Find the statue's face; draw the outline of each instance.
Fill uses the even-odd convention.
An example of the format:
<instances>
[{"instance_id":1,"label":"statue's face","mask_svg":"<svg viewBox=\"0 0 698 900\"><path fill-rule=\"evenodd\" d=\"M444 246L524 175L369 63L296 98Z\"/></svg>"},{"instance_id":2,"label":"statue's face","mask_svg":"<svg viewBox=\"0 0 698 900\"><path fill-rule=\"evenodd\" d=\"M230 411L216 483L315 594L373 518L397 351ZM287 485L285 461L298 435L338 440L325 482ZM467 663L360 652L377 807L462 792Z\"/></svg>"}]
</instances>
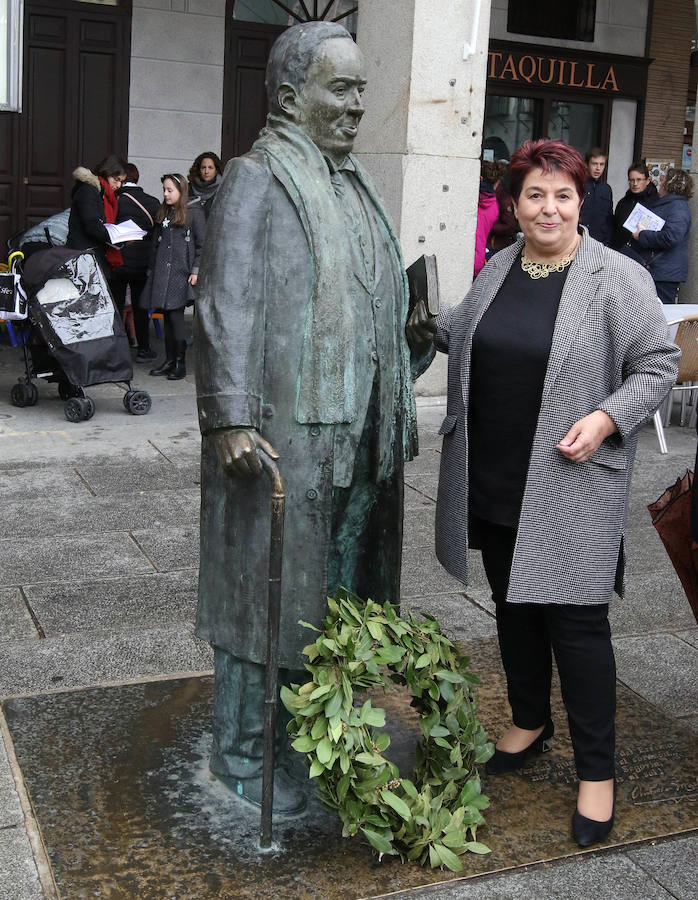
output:
<instances>
[{"instance_id":1,"label":"statue's face","mask_svg":"<svg viewBox=\"0 0 698 900\"><path fill-rule=\"evenodd\" d=\"M319 46L317 54L307 73L305 85L296 102L297 123L321 150L337 164L341 163L352 148L364 110L362 96L366 81L362 56L354 41L346 39L328 39Z\"/></svg>"}]
</instances>

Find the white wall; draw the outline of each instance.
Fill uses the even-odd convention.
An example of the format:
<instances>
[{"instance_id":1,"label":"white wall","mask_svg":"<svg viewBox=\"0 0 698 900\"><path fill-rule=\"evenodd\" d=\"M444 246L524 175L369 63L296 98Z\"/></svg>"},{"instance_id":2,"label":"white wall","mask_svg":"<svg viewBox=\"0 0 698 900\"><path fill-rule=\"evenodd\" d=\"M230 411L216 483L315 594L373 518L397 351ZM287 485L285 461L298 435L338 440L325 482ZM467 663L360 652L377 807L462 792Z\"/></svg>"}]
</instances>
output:
<instances>
[{"instance_id":1,"label":"white wall","mask_svg":"<svg viewBox=\"0 0 698 900\"><path fill-rule=\"evenodd\" d=\"M612 109L607 180L613 190L614 207L625 194L628 189L627 172L629 166L634 162L633 155L637 110L637 102L633 100L614 100Z\"/></svg>"},{"instance_id":2,"label":"white wall","mask_svg":"<svg viewBox=\"0 0 698 900\"><path fill-rule=\"evenodd\" d=\"M644 56L649 0L596 0L596 13L595 39L593 43L578 41L560 40L515 34L507 31L508 0L492 0L490 37L496 39L538 44L546 43L550 46L590 50L595 52L623 54L633 56Z\"/></svg>"},{"instance_id":3,"label":"white wall","mask_svg":"<svg viewBox=\"0 0 698 900\"><path fill-rule=\"evenodd\" d=\"M133 0L129 135L129 158L140 170L140 183L148 193L161 196L160 176L166 172L180 172L186 176L195 157L206 149L220 154L223 90L225 0Z\"/></svg>"}]
</instances>

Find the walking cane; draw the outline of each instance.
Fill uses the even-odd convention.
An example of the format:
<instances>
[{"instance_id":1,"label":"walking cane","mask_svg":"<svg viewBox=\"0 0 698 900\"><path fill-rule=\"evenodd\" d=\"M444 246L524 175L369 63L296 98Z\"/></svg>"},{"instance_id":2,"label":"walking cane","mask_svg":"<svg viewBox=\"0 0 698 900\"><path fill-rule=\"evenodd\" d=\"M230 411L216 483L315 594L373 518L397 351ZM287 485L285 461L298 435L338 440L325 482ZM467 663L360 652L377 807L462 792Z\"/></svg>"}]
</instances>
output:
<instances>
[{"instance_id":1,"label":"walking cane","mask_svg":"<svg viewBox=\"0 0 698 900\"><path fill-rule=\"evenodd\" d=\"M281 597L281 578L285 501L285 485L277 464L270 456L258 449L259 458L271 482L271 517L268 592L267 650L266 655L266 680L264 713L262 793L260 849L271 848L275 752L275 729L279 699L278 694L278 674Z\"/></svg>"}]
</instances>

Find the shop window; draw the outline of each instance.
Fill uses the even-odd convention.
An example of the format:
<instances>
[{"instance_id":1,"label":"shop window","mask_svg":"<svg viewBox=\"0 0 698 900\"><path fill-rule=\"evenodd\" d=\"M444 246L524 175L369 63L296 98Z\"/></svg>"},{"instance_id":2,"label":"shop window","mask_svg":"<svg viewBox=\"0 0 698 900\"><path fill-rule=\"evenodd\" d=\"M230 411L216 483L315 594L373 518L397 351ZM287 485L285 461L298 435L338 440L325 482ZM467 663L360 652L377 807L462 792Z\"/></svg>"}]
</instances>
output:
<instances>
[{"instance_id":1,"label":"shop window","mask_svg":"<svg viewBox=\"0 0 698 900\"><path fill-rule=\"evenodd\" d=\"M507 30L512 33L541 37L593 42L596 10L596 0L535 0L509 0Z\"/></svg>"},{"instance_id":2,"label":"shop window","mask_svg":"<svg viewBox=\"0 0 698 900\"><path fill-rule=\"evenodd\" d=\"M584 156L591 147L598 143L598 137L600 130L602 107L598 104L564 101L552 101L547 130L547 135L552 139L561 140L574 147Z\"/></svg>"},{"instance_id":3,"label":"shop window","mask_svg":"<svg viewBox=\"0 0 698 900\"><path fill-rule=\"evenodd\" d=\"M234 0L233 19L279 26L290 26L304 21L317 20L339 21L351 32L355 34L358 0Z\"/></svg>"},{"instance_id":4,"label":"shop window","mask_svg":"<svg viewBox=\"0 0 698 900\"><path fill-rule=\"evenodd\" d=\"M483 159L509 159L512 153L526 140L544 137L563 141L575 147L583 156L591 146L602 144L603 104L579 102L565 99L556 100L487 94L485 107L483 153Z\"/></svg>"},{"instance_id":5,"label":"shop window","mask_svg":"<svg viewBox=\"0 0 698 900\"><path fill-rule=\"evenodd\" d=\"M538 129L538 121L540 117L540 103L529 98L498 96L487 95L486 101L483 149L483 158L492 160L509 159L512 152L526 140L533 138Z\"/></svg>"}]
</instances>

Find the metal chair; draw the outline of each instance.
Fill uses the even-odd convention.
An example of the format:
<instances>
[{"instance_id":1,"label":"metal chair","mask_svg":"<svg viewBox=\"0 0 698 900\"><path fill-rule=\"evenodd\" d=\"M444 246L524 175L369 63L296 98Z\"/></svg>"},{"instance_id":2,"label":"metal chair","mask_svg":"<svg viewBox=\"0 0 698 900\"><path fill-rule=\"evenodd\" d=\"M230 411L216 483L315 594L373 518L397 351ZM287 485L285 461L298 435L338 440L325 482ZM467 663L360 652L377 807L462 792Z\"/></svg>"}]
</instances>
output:
<instances>
[{"instance_id":1,"label":"metal chair","mask_svg":"<svg viewBox=\"0 0 698 900\"><path fill-rule=\"evenodd\" d=\"M686 414L687 402L692 392L698 390L698 314L668 322L669 326L678 325L674 341L682 352L676 383L672 390L666 408L663 425L669 425L672 411L674 392L681 392L681 406L680 423L683 427L686 423Z\"/></svg>"}]
</instances>

